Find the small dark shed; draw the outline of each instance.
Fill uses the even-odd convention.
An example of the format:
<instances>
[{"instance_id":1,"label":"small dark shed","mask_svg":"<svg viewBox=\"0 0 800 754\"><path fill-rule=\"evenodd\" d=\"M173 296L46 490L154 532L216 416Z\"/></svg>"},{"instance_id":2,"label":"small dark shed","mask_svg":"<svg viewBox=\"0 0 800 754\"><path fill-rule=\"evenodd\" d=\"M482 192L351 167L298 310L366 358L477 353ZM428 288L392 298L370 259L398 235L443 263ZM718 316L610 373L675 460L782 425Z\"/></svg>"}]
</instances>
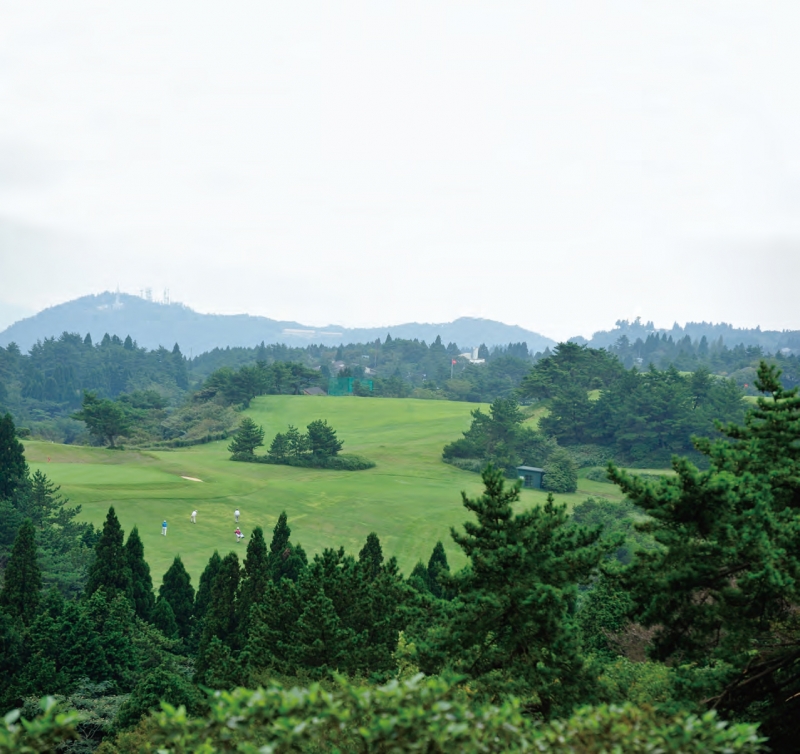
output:
<instances>
[{"instance_id":1,"label":"small dark shed","mask_svg":"<svg viewBox=\"0 0 800 754\"><path fill-rule=\"evenodd\" d=\"M542 468L523 466L517 467L518 476L522 481L523 487L541 489L544 472Z\"/></svg>"}]
</instances>

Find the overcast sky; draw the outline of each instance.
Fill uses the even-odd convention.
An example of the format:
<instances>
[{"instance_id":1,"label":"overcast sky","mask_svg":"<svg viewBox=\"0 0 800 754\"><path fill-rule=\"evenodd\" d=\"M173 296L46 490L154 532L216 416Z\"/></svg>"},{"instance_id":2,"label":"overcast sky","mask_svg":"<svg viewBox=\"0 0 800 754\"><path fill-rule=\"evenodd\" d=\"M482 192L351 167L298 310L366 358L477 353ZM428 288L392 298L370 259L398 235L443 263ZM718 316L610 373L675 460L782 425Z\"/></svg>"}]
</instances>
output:
<instances>
[{"instance_id":1,"label":"overcast sky","mask_svg":"<svg viewBox=\"0 0 800 754\"><path fill-rule=\"evenodd\" d=\"M737 325L800 329L800 8L796 2L462 2L284 3L72 2L0 3L0 328L28 312L109 288L135 293L147 286L203 312L257 314L311 324L380 325L411 321L447 321L465 314L497 319L561 338L612 326L615 320L640 315L662 327L689 320L727 321Z\"/></svg>"}]
</instances>

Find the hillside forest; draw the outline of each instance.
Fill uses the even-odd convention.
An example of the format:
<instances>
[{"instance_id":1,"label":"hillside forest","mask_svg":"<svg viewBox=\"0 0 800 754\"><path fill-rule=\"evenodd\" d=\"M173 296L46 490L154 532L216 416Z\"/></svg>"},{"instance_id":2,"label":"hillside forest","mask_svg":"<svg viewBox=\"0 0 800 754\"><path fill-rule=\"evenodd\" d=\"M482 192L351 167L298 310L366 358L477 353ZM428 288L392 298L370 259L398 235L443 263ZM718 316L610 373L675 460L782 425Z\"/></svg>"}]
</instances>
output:
<instances>
[{"instance_id":1,"label":"hillside forest","mask_svg":"<svg viewBox=\"0 0 800 754\"><path fill-rule=\"evenodd\" d=\"M0 725L0 746L43 751L55 739L63 751L132 752L154 750L302 751L573 751L574 741L584 741L581 751L763 751L793 751L800 700L800 631L795 617L800 579L800 400L797 389L785 390L774 367L762 362L755 384L761 395L740 421L694 441L704 468L676 455L672 475L650 480L609 465L606 473L628 498L623 505L589 498L570 511L550 499L525 511L516 506L521 490L491 463L483 469L483 493L461 498L465 522L450 535L467 560L464 569L451 571L441 542L430 542L430 557L406 575L383 552L378 531L369 535L358 553L348 553L334 542L311 558L294 538L285 512L270 533L255 527L243 555L213 553L196 585L177 556L164 575L152 574L137 529L124 533L112 506L101 529L77 522L78 512L45 474L30 472L10 414L0 421L0 555L4 569L0 602L0 707L19 710ZM577 352L626 378L626 368L576 345ZM526 389L544 389L551 366L532 373ZM16 715L37 716L40 721L19 726ZM494 402L492 416L517 407Z\"/></svg>"},{"instance_id":2,"label":"hillside forest","mask_svg":"<svg viewBox=\"0 0 800 754\"><path fill-rule=\"evenodd\" d=\"M353 395L374 398L425 398L490 403L499 398L515 400L524 410L547 409L539 428L551 439L571 450L579 466L614 457L627 464L666 462L672 452L694 453L689 435L713 432L712 418L727 421L741 419L742 406L737 395L755 395L755 373L761 358L781 368L785 388L800 383L800 359L782 351L768 357L759 346L727 346L722 342L651 334L632 343L624 334L605 350L568 343L531 355L525 343L515 343L464 354L456 344L395 339L332 348L316 345L296 349L280 345L218 349L187 360L178 346L147 351L129 337L106 336L97 344L88 336L66 333L38 343L25 355L13 343L0 350L0 411L11 413L22 434L57 442L132 446L183 445L228 437L238 425L238 411L259 394L298 394L311 387L325 393L331 377L352 377ZM462 450L445 457L468 459L476 454Z\"/></svg>"}]
</instances>

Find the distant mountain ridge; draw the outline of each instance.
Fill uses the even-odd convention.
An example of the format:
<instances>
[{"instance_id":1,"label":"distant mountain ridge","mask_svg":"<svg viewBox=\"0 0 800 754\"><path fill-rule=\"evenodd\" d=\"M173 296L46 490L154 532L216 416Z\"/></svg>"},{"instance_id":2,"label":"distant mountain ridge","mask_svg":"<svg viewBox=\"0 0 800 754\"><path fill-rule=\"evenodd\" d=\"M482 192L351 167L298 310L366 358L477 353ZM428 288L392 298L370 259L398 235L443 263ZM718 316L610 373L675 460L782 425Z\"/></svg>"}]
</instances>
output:
<instances>
[{"instance_id":1,"label":"distant mountain ridge","mask_svg":"<svg viewBox=\"0 0 800 754\"><path fill-rule=\"evenodd\" d=\"M218 347L281 343L292 346L369 342L387 337L424 340L430 344L439 335L445 344L453 341L462 348L475 347L483 343L492 346L525 341L532 353L556 345L555 341L538 333L492 320L463 317L447 324L409 323L384 327L348 328L333 325L322 328L313 328L294 321L280 321L258 316L201 314L181 304L161 304L128 294L105 292L83 297L51 307L17 322L0 332L0 346L4 347L13 341L26 353L37 341L59 336L64 332L90 333L93 341L98 342L105 333L122 337L129 335L141 346L153 349L162 346L170 348L177 342L185 356L196 355Z\"/></svg>"}]
</instances>

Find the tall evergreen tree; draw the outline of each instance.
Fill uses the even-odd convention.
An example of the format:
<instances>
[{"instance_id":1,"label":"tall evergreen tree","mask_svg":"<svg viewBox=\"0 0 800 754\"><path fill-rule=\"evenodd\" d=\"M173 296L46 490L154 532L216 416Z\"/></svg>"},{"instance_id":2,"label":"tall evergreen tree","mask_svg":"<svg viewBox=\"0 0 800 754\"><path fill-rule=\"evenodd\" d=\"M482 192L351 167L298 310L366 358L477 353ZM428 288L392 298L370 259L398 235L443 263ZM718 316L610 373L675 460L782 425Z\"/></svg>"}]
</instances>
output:
<instances>
[{"instance_id":1,"label":"tall evergreen tree","mask_svg":"<svg viewBox=\"0 0 800 754\"><path fill-rule=\"evenodd\" d=\"M343 626L331 599L326 596L321 586L317 585L317 589L305 603L303 611L298 620L290 649L290 655L295 666L315 675L325 674L330 671L346 672L350 669L353 656L358 640L353 630Z\"/></svg>"},{"instance_id":2,"label":"tall evergreen tree","mask_svg":"<svg viewBox=\"0 0 800 754\"><path fill-rule=\"evenodd\" d=\"M273 532L268 559L269 572L273 580L279 582L283 577L296 581L300 574L305 568L307 564L307 559L304 549L299 545L293 546L290 542L291 529L288 524L286 513L284 510L280 515Z\"/></svg>"},{"instance_id":3,"label":"tall evergreen tree","mask_svg":"<svg viewBox=\"0 0 800 754\"><path fill-rule=\"evenodd\" d=\"M133 605L136 615L143 620L150 620L151 613L155 605L155 599L149 565L144 558L144 547L138 532L138 527L134 526L125 545L125 553L127 564L131 572L132 580L132 595Z\"/></svg>"},{"instance_id":4,"label":"tall evergreen tree","mask_svg":"<svg viewBox=\"0 0 800 754\"><path fill-rule=\"evenodd\" d=\"M441 541L437 541L428 563L427 568L427 583L430 590L433 595L439 598L443 598L449 595L449 593L442 583L442 577L446 578L449 574L450 570L445 551Z\"/></svg>"},{"instance_id":5,"label":"tall evergreen tree","mask_svg":"<svg viewBox=\"0 0 800 754\"><path fill-rule=\"evenodd\" d=\"M797 620L797 606L800 602L800 393L783 389L779 370L761 362L756 386L763 394L742 425L722 426L723 440L695 439L696 448L708 459L709 467L702 471L684 458L673 461L676 474L655 485L612 468L611 476L631 500L650 515L638 528L652 535L660 547L638 553L626 576L635 604L634 618L645 625L656 627L652 651L658 659L680 658L685 686L730 714L760 717L775 749L796 744L796 720L800 710L800 631ZM702 679L688 669L697 666Z\"/></svg>"},{"instance_id":6,"label":"tall evergreen tree","mask_svg":"<svg viewBox=\"0 0 800 754\"><path fill-rule=\"evenodd\" d=\"M249 624L250 612L253 606L263 599L267 584L270 580L267 547L264 538L262 528L257 526L253 531L248 544L246 556L243 565L242 579L237 604L239 630L241 634L241 644L244 645Z\"/></svg>"},{"instance_id":7,"label":"tall evergreen tree","mask_svg":"<svg viewBox=\"0 0 800 754\"><path fill-rule=\"evenodd\" d=\"M327 424L327 420L314 420L307 427L308 446L314 460L318 462L324 462L328 459L337 455L343 446L343 442L337 439L336 431Z\"/></svg>"},{"instance_id":8,"label":"tall evergreen tree","mask_svg":"<svg viewBox=\"0 0 800 754\"><path fill-rule=\"evenodd\" d=\"M192 647L196 649L202 636L205 619L210 603L213 583L219 570L221 559L217 551L215 550L201 575L195 598L192 640Z\"/></svg>"},{"instance_id":9,"label":"tall evergreen tree","mask_svg":"<svg viewBox=\"0 0 800 754\"><path fill-rule=\"evenodd\" d=\"M295 642L295 631L297 622L303 610L302 599L296 584L287 578L278 583L273 581L268 582L262 601L254 606L251 612L246 649L252 667L259 669L272 669L277 673L295 675L300 669L294 665L291 649Z\"/></svg>"},{"instance_id":10,"label":"tall evergreen tree","mask_svg":"<svg viewBox=\"0 0 800 754\"><path fill-rule=\"evenodd\" d=\"M383 557L382 548L378 537L376 533L372 532L368 536L365 544L359 554L359 563L362 568L365 575L368 580L374 580L380 572L383 561Z\"/></svg>"},{"instance_id":11,"label":"tall evergreen tree","mask_svg":"<svg viewBox=\"0 0 800 754\"><path fill-rule=\"evenodd\" d=\"M123 540L124 533L112 505L109 510L99 539L95 547L95 558L90 568L85 593L87 597L91 595L100 588L105 588L107 600L118 594L122 594L132 600L133 594L132 574L125 553Z\"/></svg>"},{"instance_id":12,"label":"tall evergreen tree","mask_svg":"<svg viewBox=\"0 0 800 754\"><path fill-rule=\"evenodd\" d=\"M0 420L0 500L12 498L16 490L23 484L28 474L28 469L24 455L24 447L17 437L14 423L10 414L6 413Z\"/></svg>"},{"instance_id":13,"label":"tall evergreen tree","mask_svg":"<svg viewBox=\"0 0 800 754\"><path fill-rule=\"evenodd\" d=\"M256 425L254 421L248 417L244 417L241 421L232 441L228 447L229 452L235 456L253 457L255 449L264 444L264 432L263 427Z\"/></svg>"},{"instance_id":14,"label":"tall evergreen tree","mask_svg":"<svg viewBox=\"0 0 800 754\"><path fill-rule=\"evenodd\" d=\"M159 596L151 612L151 620L154 626L160 630L167 638L174 639L179 638L179 631L174 612L168 600Z\"/></svg>"},{"instance_id":15,"label":"tall evergreen tree","mask_svg":"<svg viewBox=\"0 0 800 754\"><path fill-rule=\"evenodd\" d=\"M180 556L176 556L172 564L164 576L159 591L159 597L169 602L174 614L180 638L187 640L191 634L195 592L191 584L191 579L182 562Z\"/></svg>"},{"instance_id":16,"label":"tall evergreen tree","mask_svg":"<svg viewBox=\"0 0 800 754\"><path fill-rule=\"evenodd\" d=\"M30 520L26 520L20 528L14 543L10 558L5 570L3 587L0 591L0 606L11 615L17 617L26 625L33 621L39 601L42 581L40 569L37 562L35 534L34 527Z\"/></svg>"},{"instance_id":17,"label":"tall evergreen tree","mask_svg":"<svg viewBox=\"0 0 800 754\"><path fill-rule=\"evenodd\" d=\"M239 635L237 621L237 607L236 600L239 589L241 571L237 555L233 551L221 560L218 571L212 586L210 603L205 617L203 632L198 650L196 666L196 680L203 682L211 666L212 642L215 638L231 650L237 650Z\"/></svg>"},{"instance_id":18,"label":"tall evergreen tree","mask_svg":"<svg viewBox=\"0 0 800 754\"><path fill-rule=\"evenodd\" d=\"M579 632L573 617L578 584L588 579L610 546L599 542L600 532L570 525L564 506L556 506L550 496L544 505L514 515L513 506L519 500L520 482L506 490L502 472L489 465L482 475L486 491L479 498L471 499L462 493L463 505L477 517L477 522L466 521L463 534L452 529L452 537L470 560L470 567L444 582L457 590L448 624L433 631L426 646L421 647L421 669L428 671L449 667L469 677L480 691L494 698L512 692L536 699L539 712L547 716L574 703L587 681L579 648Z\"/></svg>"}]
</instances>

